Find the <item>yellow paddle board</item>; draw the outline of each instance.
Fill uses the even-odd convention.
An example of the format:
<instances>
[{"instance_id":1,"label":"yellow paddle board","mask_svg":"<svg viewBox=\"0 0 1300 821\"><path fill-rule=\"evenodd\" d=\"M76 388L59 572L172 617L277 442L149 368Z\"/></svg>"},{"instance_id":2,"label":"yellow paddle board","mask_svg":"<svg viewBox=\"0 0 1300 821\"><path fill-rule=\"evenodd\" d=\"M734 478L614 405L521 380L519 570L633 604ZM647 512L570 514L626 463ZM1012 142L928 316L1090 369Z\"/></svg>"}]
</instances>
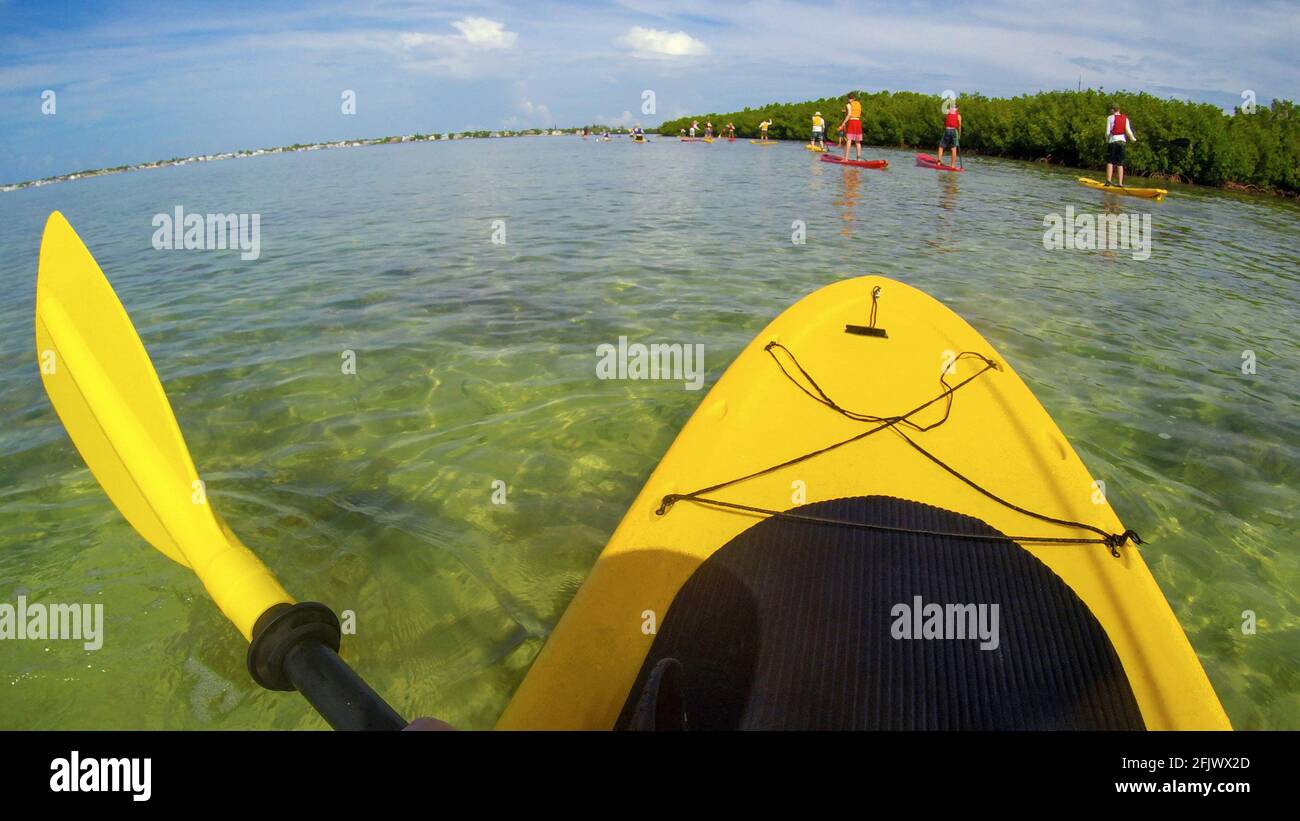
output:
<instances>
[{"instance_id":1,"label":"yellow paddle board","mask_svg":"<svg viewBox=\"0 0 1300 821\"><path fill-rule=\"evenodd\" d=\"M1125 195L1161 201L1168 193L1167 189L1153 188L1137 188L1125 186L1107 185L1103 182L1087 178L1079 177L1078 182L1084 186L1114 194Z\"/></svg>"}]
</instances>

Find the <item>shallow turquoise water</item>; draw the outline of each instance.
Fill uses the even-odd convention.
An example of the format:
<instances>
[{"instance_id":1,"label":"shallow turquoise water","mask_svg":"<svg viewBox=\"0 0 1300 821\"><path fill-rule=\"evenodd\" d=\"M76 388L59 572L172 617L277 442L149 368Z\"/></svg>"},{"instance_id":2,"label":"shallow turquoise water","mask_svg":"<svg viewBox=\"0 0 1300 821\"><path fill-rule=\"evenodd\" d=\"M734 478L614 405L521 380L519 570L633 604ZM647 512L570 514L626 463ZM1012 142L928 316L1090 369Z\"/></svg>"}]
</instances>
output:
<instances>
[{"instance_id":1,"label":"shallow turquoise water","mask_svg":"<svg viewBox=\"0 0 1300 821\"><path fill-rule=\"evenodd\" d=\"M925 288L967 318L1022 373L1098 478L1123 520L1151 543L1143 550L1238 728L1300 728L1297 371L1296 321L1300 314L1299 207L1275 200L1179 186L1163 204L1111 199L1076 185L1070 171L972 157L962 177L912 168L910 154L873 150L893 163L887 172L834 168L795 146L602 142L557 138L385 146L255 158L85 180L0 195L0 601L103 602L108 638L98 652L71 642L0 642L0 727L323 727L299 698L259 692L244 673L244 645L189 572L151 551L113 509L77 456L42 393L33 356L32 303L39 235L49 210L62 209L107 272L149 349L216 507L296 595L357 612L358 636L345 639L345 656L405 715L436 715L463 727L490 727L631 499L702 396L675 382L598 381L595 347L619 340L703 343L710 385L755 332L801 295L841 277L877 272ZM1155 215L1152 256L1042 249L1043 217L1071 206L1094 214L1106 207ZM261 214L262 257L244 262L236 252L153 251L151 217L182 205L187 211ZM357 375L341 374L342 351L357 352ZM1242 635L1241 612L1255 610L1259 632ZM492 504L493 481L506 482L507 505ZM1255 351L1257 373L1241 373L1242 351ZM793 221L806 223L807 244L791 243ZM505 220L506 244L491 243L496 219Z\"/></svg>"}]
</instances>

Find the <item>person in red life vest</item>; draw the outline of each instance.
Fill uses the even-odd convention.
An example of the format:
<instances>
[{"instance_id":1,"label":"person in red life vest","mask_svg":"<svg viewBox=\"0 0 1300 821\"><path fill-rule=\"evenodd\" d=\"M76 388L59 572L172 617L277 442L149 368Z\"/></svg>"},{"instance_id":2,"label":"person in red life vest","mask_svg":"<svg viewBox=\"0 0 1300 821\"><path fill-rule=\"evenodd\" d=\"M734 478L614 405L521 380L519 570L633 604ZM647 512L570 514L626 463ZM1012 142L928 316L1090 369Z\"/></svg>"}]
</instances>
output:
<instances>
[{"instance_id":1,"label":"person in red life vest","mask_svg":"<svg viewBox=\"0 0 1300 821\"><path fill-rule=\"evenodd\" d=\"M844 131L846 140L844 146L844 159L848 160L851 147L856 144L856 159L861 161L862 147L861 113L862 109L861 104L854 94L849 94L845 112L845 117L839 128Z\"/></svg>"},{"instance_id":2,"label":"person in red life vest","mask_svg":"<svg viewBox=\"0 0 1300 821\"><path fill-rule=\"evenodd\" d=\"M1111 185L1113 171L1118 167L1118 187L1124 187L1124 172L1125 150L1127 142L1137 140L1133 132L1128 117L1121 112L1118 104L1112 104L1111 113L1107 121L1107 146L1108 152L1106 184Z\"/></svg>"},{"instance_id":3,"label":"person in red life vest","mask_svg":"<svg viewBox=\"0 0 1300 821\"><path fill-rule=\"evenodd\" d=\"M938 151L937 158L939 164L943 164L945 148L951 148L952 154L952 166L957 165L958 160L957 156L962 126L962 118L955 101L947 109L944 116L944 131Z\"/></svg>"}]
</instances>

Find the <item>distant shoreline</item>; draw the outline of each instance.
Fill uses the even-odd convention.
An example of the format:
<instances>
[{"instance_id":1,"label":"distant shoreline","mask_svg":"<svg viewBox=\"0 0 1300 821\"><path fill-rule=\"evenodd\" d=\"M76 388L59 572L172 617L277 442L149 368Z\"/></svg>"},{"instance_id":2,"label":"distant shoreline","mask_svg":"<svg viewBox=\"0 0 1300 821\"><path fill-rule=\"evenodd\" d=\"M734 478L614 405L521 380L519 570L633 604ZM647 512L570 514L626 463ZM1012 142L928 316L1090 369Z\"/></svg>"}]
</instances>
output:
<instances>
[{"instance_id":1,"label":"distant shoreline","mask_svg":"<svg viewBox=\"0 0 1300 821\"><path fill-rule=\"evenodd\" d=\"M482 131L439 134L417 134L364 139L345 140L226 152L82 171L22 182L0 185L0 193L39 187L51 184L151 169L266 155L402 143L455 141L469 139L495 139L543 136L578 136L583 127L561 129L514 131ZM1174 178L1157 173L1148 175L1130 172L1129 177L1203 187L1300 201L1300 195L1280 188L1225 182L1218 185L1210 185ZM1054 162L1049 157L1036 160L1001 157L1017 161L1042 163L1055 167L1071 168L1083 171L1097 170ZM911 150L927 146L871 145L864 144L864 148L875 147ZM805 143L804 139L769 138L770 142ZM603 126L588 126L588 133L592 135L607 128ZM609 128L611 136L625 136L630 132ZM648 131L668 140L675 135ZM981 156L979 151L966 150L966 156Z\"/></svg>"},{"instance_id":2,"label":"distant shoreline","mask_svg":"<svg viewBox=\"0 0 1300 821\"><path fill-rule=\"evenodd\" d=\"M416 134L364 139L343 140L257 149L252 149L186 157L177 157L166 160L81 171L21 182L0 185L0 193L95 177L174 166L266 155L400 143L446 141L541 136L569 136L579 134L583 127L562 129L533 129L522 131L479 131L438 134Z\"/></svg>"}]
</instances>

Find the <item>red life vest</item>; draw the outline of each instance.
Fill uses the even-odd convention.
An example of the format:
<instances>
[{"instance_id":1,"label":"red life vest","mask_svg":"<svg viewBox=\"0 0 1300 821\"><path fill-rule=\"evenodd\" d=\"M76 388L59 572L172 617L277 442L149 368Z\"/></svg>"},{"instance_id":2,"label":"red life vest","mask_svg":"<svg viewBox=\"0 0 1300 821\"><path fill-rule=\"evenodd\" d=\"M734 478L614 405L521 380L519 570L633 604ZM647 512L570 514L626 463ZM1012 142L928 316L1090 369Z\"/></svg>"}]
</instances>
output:
<instances>
[{"instance_id":1,"label":"red life vest","mask_svg":"<svg viewBox=\"0 0 1300 821\"><path fill-rule=\"evenodd\" d=\"M1125 114L1117 113L1112 116L1114 116L1111 132L1111 136L1118 136L1126 134L1128 120Z\"/></svg>"},{"instance_id":2,"label":"red life vest","mask_svg":"<svg viewBox=\"0 0 1300 821\"><path fill-rule=\"evenodd\" d=\"M945 128L959 128L959 113L957 107L953 106L947 113L945 119Z\"/></svg>"}]
</instances>

